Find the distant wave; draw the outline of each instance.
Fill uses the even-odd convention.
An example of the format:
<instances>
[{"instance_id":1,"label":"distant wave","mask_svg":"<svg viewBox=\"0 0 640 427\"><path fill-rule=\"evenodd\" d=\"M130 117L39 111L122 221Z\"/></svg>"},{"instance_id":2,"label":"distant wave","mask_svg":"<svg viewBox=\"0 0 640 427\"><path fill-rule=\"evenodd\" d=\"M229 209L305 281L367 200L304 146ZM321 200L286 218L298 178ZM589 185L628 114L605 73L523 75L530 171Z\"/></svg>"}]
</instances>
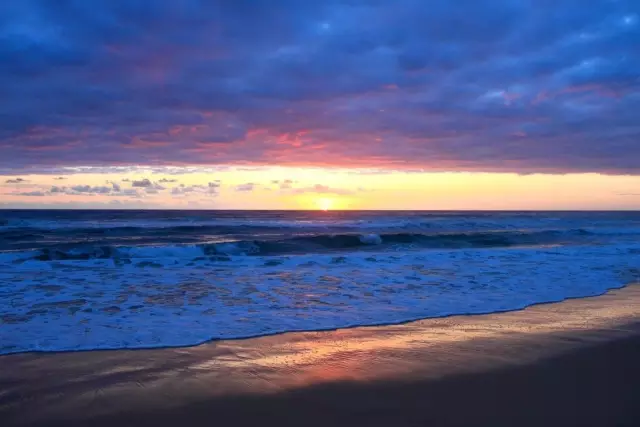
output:
<instances>
[{"instance_id":1,"label":"distant wave","mask_svg":"<svg viewBox=\"0 0 640 427\"><path fill-rule=\"evenodd\" d=\"M54 244L35 250L28 259L43 261L68 260L150 258L157 256L184 258L195 258L205 256L271 256L313 253L344 252L370 249L374 247L378 249L400 246L404 248L445 249L504 248L518 246L540 246L557 244L593 235L585 230L578 229L562 231L507 232L448 233L434 234L411 233L363 234L316 234L277 239L224 241L190 245L140 245L136 246L77 243Z\"/></svg>"},{"instance_id":2,"label":"distant wave","mask_svg":"<svg viewBox=\"0 0 640 427\"><path fill-rule=\"evenodd\" d=\"M512 222L500 221L494 218L461 218L456 216L444 218L440 217L423 218L397 217L392 216L367 219L324 218L320 219L314 218L305 219L301 218L277 219L253 218L219 218L197 219L191 218L116 220L100 220L96 221L80 220L48 220L0 219L1 232L13 230L17 232L29 230L45 233L79 233L96 234L168 232L172 233L191 232L227 232L249 230L339 230L410 229L423 230L466 229L471 230L482 229L525 228L531 224L540 225L540 220L518 219Z\"/></svg>"},{"instance_id":3,"label":"distant wave","mask_svg":"<svg viewBox=\"0 0 640 427\"><path fill-rule=\"evenodd\" d=\"M103 223L92 225L84 221L77 223L63 223L42 221L19 225L9 222L9 226L0 227L0 250L25 250L57 247L63 245L91 244L98 246L178 245L240 240L265 242L263 246L273 246L275 239L290 252L292 243L299 247L304 244L310 247L345 248L372 244L409 243L431 247L467 247L506 246L521 244L537 244L529 240L538 239L544 244L545 239L589 234L610 235L640 233L640 228L592 229L561 227L556 224L528 228L528 224L513 223L497 224L487 220L480 223L470 221L451 221L432 223L423 221L397 220L315 222L301 221L248 221L238 220L235 224L226 219L218 223L173 223L156 221L122 225ZM261 252L269 252L274 249L260 247ZM362 241L361 235L369 236L368 241Z\"/></svg>"},{"instance_id":4,"label":"distant wave","mask_svg":"<svg viewBox=\"0 0 640 427\"><path fill-rule=\"evenodd\" d=\"M247 241L237 242L236 245L255 248L251 252L263 255L277 255L287 253L299 253L316 252L330 250L348 250L373 246L388 245L411 245L422 248L454 249L498 247L508 247L522 245L542 245L553 244L571 237L586 236L591 234L584 230L565 231L506 232L445 233L437 234L411 233L361 234L325 234L294 237L286 239L267 241ZM218 251L221 244L205 245L208 250Z\"/></svg>"}]
</instances>

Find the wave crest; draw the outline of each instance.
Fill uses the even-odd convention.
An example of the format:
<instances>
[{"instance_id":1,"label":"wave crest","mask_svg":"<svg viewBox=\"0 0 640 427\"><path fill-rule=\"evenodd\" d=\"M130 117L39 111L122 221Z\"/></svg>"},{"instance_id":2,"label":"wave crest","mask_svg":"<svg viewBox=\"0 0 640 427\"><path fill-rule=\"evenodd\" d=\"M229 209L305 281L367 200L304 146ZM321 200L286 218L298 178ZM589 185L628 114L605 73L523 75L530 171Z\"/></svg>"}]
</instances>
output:
<instances>
[{"instance_id":1,"label":"wave crest","mask_svg":"<svg viewBox=\"0 0 640 427\"><path fill-rule=\"evenodd\" d=\"M455 233L439 234L403 233L371 234L322 234L295 236L287 238L275 239L227 241L203 244L131 246L118 245L66 244L38 249L29 259L41 261L53 261L101 259L145 258L159 258L163 257L193 259L200 257L225 256L268 256L376 250L401 246L410 249L453 249L502 248L518 246L544 246L558 244L571 240L587 238L592 234L584 230L578 229L567 231L502 232Z\"/></svg>"}]
</instances>

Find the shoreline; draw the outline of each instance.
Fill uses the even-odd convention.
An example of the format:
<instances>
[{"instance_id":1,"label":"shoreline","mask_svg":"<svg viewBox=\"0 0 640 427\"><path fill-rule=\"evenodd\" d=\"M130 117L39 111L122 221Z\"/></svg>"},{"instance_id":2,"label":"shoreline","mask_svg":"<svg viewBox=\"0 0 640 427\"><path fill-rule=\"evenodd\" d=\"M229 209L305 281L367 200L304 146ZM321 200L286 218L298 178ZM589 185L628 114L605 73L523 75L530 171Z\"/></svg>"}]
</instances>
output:
<instances>
[{"instance_id":1,"label":"shoreline","mask_svg":"<svg viewBox=\"0 0 640 427\"><path fill-rule=\"evenodd\" d=\"M134 347L104 348L94 348L67 350L22 350L4 353L0 353L0 358L5 356L26 355L79 353L94 352L129 351L187 349L227 341L242 341L291 334L323 332L333 332L343 330L400 326L425 321L436 321L440 319L476 317L489 316L522 311L539 306L559 304L574 300L597 298L625 288L629 286L638 286L637 282L612 287L600 293L586 296L566 297L560 300L536 302L516 308L483 312L462 313L431 317L421 317L385 323L357 324L338 327L334 328L289 330L270 332L265 334L209 339L189 345L169 345Z\"/></svg>"},{"instance_id":2,"label":"shoreline","mask_svg":"<svg viewBox=\"0 0 640 427\"><path fill-rule=\"evenodd\" d=\"M497 383L489 390L507 400L510 393L530 393L528 384L513 384L509 376L521 376L548 384L545 393L571 386L572 378L591 384L575 394L606 392L624 402L634 397L629 388L640 379L637 361L640 356L640 286L631 285L598 296L534 305L522 310L491 314L427 319L401 324L309 332L294 332L246 339L213 341L193 347L150 349L23 353L0 356L0 419L7 425L82 425L90 422L98 425L127 424L152 420L157 425L179 425L179 419L212 423L224 416L237 426L270 420L285 425L304 413L294 409L279 415L276 407L301 405L316 418L310 422L340 423L343 418L356 426L360 420L350 417L349 406L341 408L339 396L373 425L388 416L398 415L397 425L406 425L402 413L414 420L424 421L418 407L410 409L420 395L430 395L443 408L454 405L456 399L439 401L437 390L450 390L462 400L466 389L479 382ZM623 411L610 401L601 411L613 410L640 425L640 414L629 407ZM384 410L386 404L374 397L377 392L398 408ZM547 405L544 395L535 395L530 405ZM266 419L262 421L239 407L253 408ZM449 425L479 425L470 420L457 424L452 417ZM583 397L586 406L601 407L588 397ZM499 418L491 419L491 425L505 425ZM609 380L595 371L609 370ZM435 421L438 407L429 409ZM230 408L239 405L235 418ZM569 414L560 417L566 426ZM575 373L581 362L585 368ZM459 401L464 406L474 403ZM540 379L532 379L535 371Z\"/></svg>"}]
</instances>

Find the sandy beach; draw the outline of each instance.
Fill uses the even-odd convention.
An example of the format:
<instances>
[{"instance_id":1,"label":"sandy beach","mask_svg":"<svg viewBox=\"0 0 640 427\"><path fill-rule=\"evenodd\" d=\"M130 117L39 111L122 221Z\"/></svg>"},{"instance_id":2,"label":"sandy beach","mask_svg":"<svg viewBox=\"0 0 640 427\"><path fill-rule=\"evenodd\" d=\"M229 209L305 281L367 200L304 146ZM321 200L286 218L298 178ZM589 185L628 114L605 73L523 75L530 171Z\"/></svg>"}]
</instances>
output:
<instances>
[{"instance_id":1,"label":"sandy beach","mask_svg":"<svg viewBox=\"0 0 640 427\"><path fill-rule=\"evenodd\" d=\"M287 334L243 340L213 342L190 348L53 353L27 353L0 357L0 424L37 426L218 425L344 425L525 426L530 425L629 426L640 425L640 286L633 285L602 296L534 306L521 311L479 316L461 316L425 320L399 325Z\"/></svg>"}]
</instances>

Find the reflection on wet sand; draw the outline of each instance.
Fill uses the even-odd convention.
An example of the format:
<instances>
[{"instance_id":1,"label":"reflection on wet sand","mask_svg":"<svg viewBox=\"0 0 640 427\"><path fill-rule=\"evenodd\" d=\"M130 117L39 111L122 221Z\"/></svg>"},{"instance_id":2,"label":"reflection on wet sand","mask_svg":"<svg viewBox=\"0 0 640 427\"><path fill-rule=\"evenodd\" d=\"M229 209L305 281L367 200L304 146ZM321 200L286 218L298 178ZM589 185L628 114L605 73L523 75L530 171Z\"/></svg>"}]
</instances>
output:
<instances>
[{"instance_id":1,"label":"reflection on wet sand","mask_svg":"<svg viewBox=\"0 0 640 427\"><path fill-rule=\"evenodd\" d=\"M455 317L425 320L401 325L348 329L326 332L297 333L249 340L220 342L217 349L227 348L232 356L228 358L213 356L191 366L206 376L208 371L221 368L221 362L226 367L240 370L249 368L270 384L275 383L281 387L302 386L325 381L377 379L387 375L395 376L418 372L422 375L439 376L450 373L484 368L493 363L526 363L576 345L604 340L623 335L628 332L624 326L635 321L640 309L640 287L632 286L620 291L616 291L602 297L570 301L565 303L535 306L522 311L483 316ZM193 350L207 352L206 345ZM576 335L577 331L589 331L589 334Z\"/></svg>"},{"instance_id":2,"label":"reflection on wet sand","mask_svg":"<svg viewBox=\"0 0 640 427\"><path fill-rule=\"evenodd\" d=\"M583 345L595 344L634 333L640 307L640 287L635 285L598 297L531 307L523 311L480 316L455 317L425 320L401 325L347 329L334 331L294 333L244 340L215 342L190 348L106 351L50 354L25 354L0 357L0 412L12 413L36 402L38 411L29 411L25 416L34 418L72 414L86 416L149 406L174 407L222 395L253 393L268 393L338 381L372 381L391 378L436 378L455 373L484 370L507 365L524 364Z\"/></svg>"}]
</instances>

